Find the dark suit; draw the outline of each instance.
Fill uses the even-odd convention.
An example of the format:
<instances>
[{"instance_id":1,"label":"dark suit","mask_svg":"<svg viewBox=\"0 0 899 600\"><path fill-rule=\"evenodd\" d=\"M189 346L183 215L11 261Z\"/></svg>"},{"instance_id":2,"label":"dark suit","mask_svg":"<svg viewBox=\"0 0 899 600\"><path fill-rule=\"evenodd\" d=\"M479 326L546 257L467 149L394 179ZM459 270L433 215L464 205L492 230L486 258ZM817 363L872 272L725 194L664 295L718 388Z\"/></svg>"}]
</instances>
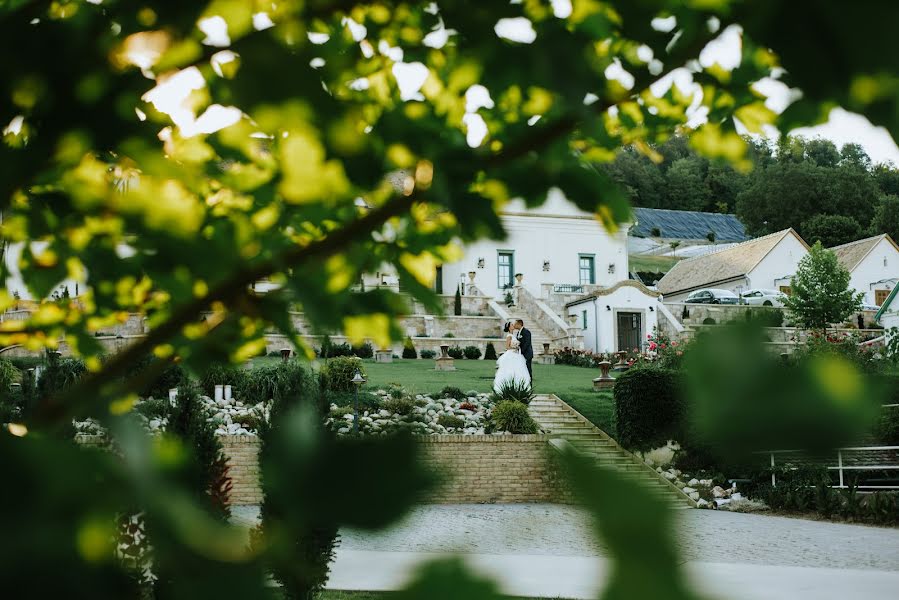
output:
<instances>
[{"instance_id":1,"label":"dark suit","mask_svg":"<svg viewBox=\"0 0 899 600\"><path fill-rule=\"evenodd\" d=\"M519 332L518 336L520 352L525 359L528 372L531 377L532 385L533 383L532 360L534 355L532 343L531 332L527 329L523 327Z\"/></svg>"}]
</instances>

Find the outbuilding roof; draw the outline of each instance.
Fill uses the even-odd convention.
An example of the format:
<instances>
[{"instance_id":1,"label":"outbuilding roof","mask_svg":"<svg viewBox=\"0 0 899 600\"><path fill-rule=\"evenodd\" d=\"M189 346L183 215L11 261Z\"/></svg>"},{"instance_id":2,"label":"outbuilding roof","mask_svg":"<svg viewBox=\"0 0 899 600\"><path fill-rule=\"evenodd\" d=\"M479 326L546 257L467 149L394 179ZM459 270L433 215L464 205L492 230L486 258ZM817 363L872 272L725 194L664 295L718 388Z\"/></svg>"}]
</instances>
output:
<instances>
[{"instance_id":1,"label":"outbuilding roof","mask_svg":"<svg viewBox=\"0 0 899 600\"><path fill-rule=\"evenodd\" d=\"M655 285L662 294L677 294L734 280L748 275L768 254L776 246L785 238L791 235L796 237L804 246L809 247L794 230L790 228L729 247L719 251L679 261Z\"/></svg>"},{"instance_id":2,"label":"outbuilding roof","mask_svg":"<svg viewBox=\"0 0 899 600\"><path fill-rule=\"evenodd\" d=\"M707 240L709 233L714 233L715 242L742 242L749 239L743 224L735 215L694 211L683 211L663 209L633 208L632 212L636 223L630 230L631 235L643 237L655 237L690 240ZM658 235L653 235L656 229Z\"/></svg>"},{"instance_id":3,"label":"outbuilding roof","mask_svg":"<svg viewBox=\"0 0 899 600\"><path fill-rule=\"evenodd\" d=\"M885 239L888 241L899 251L899 247L887 233L875 236L859 240L831 248L829 249L835 253L840 264L849 271L852 272L862 261L877 245L881 241Z\"/></svg>"}]
</instances>

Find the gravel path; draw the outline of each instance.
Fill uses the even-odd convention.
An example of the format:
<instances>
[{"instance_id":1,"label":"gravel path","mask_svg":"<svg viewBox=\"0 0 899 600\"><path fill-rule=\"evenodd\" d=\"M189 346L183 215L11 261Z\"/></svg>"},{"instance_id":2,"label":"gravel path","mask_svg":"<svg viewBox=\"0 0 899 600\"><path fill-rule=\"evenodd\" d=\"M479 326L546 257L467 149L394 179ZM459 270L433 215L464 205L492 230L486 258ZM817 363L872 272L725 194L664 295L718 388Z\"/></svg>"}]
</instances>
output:
<instances>
[{"instance_id":1,"label":"gravel path","mask_svg":"<svg viewBox=\"0 0 899 600\"><path fill-rule=\"evenodd\" d=\"M684 560L724 563L899 571L899 530L753 514L742 514L704 510L677 511L678 525L677 540ZM361 551L545 555L566 556L605 556L606 550L592 538L590 526L584 513L575 507L545 504L501 505L429 505L417 507L400 523L389 530L375 533L350 530L342 531L341 549ZM258 510L254 507L237 507L234 520L245 523L254 523Z\"/></svg>"}]
</instances>

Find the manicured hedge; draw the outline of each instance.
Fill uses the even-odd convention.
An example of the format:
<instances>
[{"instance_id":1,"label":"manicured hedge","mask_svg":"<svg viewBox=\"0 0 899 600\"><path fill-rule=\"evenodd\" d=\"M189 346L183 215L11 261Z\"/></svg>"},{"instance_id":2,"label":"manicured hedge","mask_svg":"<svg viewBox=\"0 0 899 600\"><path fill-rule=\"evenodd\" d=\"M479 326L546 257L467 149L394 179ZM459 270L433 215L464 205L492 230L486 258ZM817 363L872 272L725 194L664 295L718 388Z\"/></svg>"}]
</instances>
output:
<instances>
[{"instance_id":1,"label":"manicured hedge","mask_svg":"<svg viewBox=\"0 0 899 600\"><path fill-rule=\"evenodd\" d=\"M651 367L632 369L618 377L613 391L617 423L618 441L625 447L632 450L644 451L663 446L670 440L680 437L685 419L678 372L672 370Z\"/></svg>"}]
</instances>

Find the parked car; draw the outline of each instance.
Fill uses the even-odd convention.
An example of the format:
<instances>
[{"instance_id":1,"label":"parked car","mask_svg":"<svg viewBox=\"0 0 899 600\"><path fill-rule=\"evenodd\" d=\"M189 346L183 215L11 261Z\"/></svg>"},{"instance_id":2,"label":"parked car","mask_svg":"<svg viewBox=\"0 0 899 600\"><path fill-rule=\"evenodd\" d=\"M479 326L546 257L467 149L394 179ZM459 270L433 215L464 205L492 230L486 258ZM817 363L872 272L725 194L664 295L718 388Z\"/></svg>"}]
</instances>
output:
<instances>
[{"instance_id":1,"label":"parked car","mask_svg":"<svg viewBox=\"0 0 899 600\"><path fill-rule=\"evenodd\" d=\"M739 304L739 296L728 290L710 288L694 291L685 300L686 303L713 304Z\"/></svg>"},{"instance_id":2,"label":"parked car","mask_svg":"<svg viewBox=\"0 0 899 600\"><path fill-rule=\"evenodd\" d=\"M777 290L769 289L750 289L740 295L741 304L780 307L784 305L785 294Z\"/></svg>"}]
</instances>

